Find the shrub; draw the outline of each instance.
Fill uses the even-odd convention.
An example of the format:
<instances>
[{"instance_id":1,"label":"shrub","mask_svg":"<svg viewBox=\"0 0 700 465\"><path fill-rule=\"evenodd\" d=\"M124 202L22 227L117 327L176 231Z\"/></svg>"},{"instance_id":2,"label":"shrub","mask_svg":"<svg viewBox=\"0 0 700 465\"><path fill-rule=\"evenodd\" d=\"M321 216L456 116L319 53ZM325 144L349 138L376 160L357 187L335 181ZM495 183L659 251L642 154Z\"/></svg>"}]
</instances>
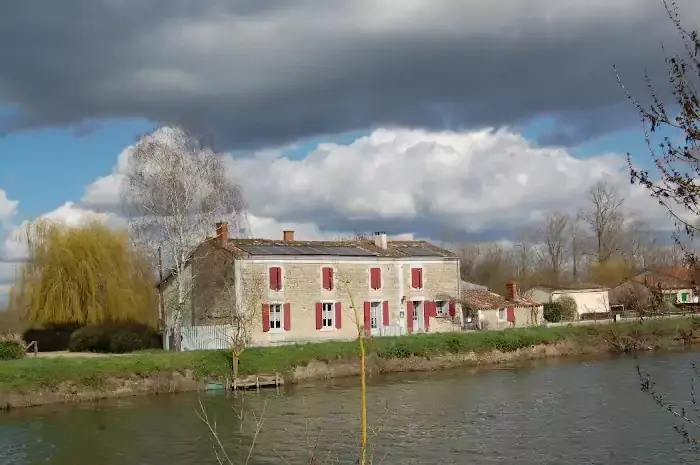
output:
<instances>
[{"instance_id":1,"label":"shrub","mask_svg":"<svg viewBox=\"0 0 700 465\"><path fill-rule=\"evenodd\" d=\"M162 348L160 334L150 326L131 322L129 323L108 323L84 327L76 331L71 335L69 349L74 352L125 353L140 350Z\"/></svg>"},{"instance_id":2,"label":"shrub","mask_svg":"<svg viewBox=\"0 0 700 465\"><path fill-rule=\"evenodd\" d=\"M81 327L79 324L71 323L67 324L50 325L42 328L33 328L26 331L23 335L23 339L28 343L33 341L37 341L38 349L41 352L48 352L68 350L71 334Z\"/></svg>"},{"instance_id":3,"label":"shrub","mask_svg":"<svg viewBox=\"0 0 700 465\"><path fill-rule=\"evenodd\" d=\"M12 340L7 340L3 341L0 341L0 360L14 360L23 358L26 354L26 350L24 344L20 342Z\"/></svg>"},{"instance_id":4,"label":"shrub","mask_svg":"<svg viewBox=\"0 0 700 465\"><path fill-rule=\"evenodd\" d=\"M383 358L387 359L394 358L407 358L414 354L413 353L406 343L402 341L403 342L393 342L381 351L379 355Z\"/></svg>"},{"instance_id":5,"label":"shrub","mask_svg":"<svg viewBox=\"0 0 700 465\"><path fill-rule=\"evenodd\" d=\"M578 314L577 304L575 300L570 296L566 295L561 297L556 301L561 305L562 311L562 320L567 321L571 321L575 320Z\"/></svg>"},{"instance_id":6,"label":"shrub","mask_svg":"<svg viewBox=\"0 0 700 465\"><path fill-rule=\"evenodd\" d=\"M546 321L550 322L555 323L562 321L563 315L563 309L561 304L558 300L554 302L548 302L543 305L543 315Z\"/></svg>"}]
</instances>

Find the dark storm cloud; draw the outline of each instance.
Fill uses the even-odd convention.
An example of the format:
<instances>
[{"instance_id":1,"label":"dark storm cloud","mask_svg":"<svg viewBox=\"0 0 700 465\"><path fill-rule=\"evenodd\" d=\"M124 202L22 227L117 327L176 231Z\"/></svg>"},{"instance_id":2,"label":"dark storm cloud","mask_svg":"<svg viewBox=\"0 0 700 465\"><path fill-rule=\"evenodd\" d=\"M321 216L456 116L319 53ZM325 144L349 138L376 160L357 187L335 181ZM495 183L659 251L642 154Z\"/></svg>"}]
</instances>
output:
<instances>
[{"instance_id":1,"label":"dark storm cloud","mask_svg":"<svg viewBox=\"0 0 700 465\"><path fill-rule=\"evenodd\" d=\"M47 125L79 123L102 117L145 117L163 123L181 123L210 136L228 149L273 145L304 137L384 125L403 125L442 129L446 123L463 127L522 123L541 115L564 116L563 124L544 139L551 142L574 143L637 121L631 108L601 120L601 110L624 99L611 71L613 63L629 76L631 90L644 94L643 69L647 67L660 77L660 41L672 41L672 30L659 0L623 0L612 2L578 2L571 0L504 0L487 7L487 3L443 0L399 2L392 0L295 1L251 0L242 1L126 0L4 0L0 5L0 103L17 107L20 115L6 120L0 130L12 131ZM679 3L691 22L700 10L700 4L686 0ZM410 15L412 7L422 2L423 9Z\"/></svg>"}]
</instances>

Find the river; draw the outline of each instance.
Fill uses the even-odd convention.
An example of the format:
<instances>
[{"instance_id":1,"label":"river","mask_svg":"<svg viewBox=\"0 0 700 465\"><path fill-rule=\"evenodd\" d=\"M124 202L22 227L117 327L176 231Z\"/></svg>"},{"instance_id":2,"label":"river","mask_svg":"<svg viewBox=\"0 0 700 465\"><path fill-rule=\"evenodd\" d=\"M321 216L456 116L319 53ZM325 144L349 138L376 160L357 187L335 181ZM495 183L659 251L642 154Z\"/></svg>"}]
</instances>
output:
<instances>
[{"instance_id":1,"label":"river","mask_svg":"<svg viewBox=\"0 0 700 465\"><path fill-rule=\"evenodd\" d=\"M369 383L370 425L381 428L376 437L375 464L520 464L528 465L609 464L662 465L697 462L700 456L691 452L673 426L680 423L640 391L635 367L638 363L651 374L669 400L688 403L693 362L700 361L700 351L638 357L612 357L601 360L586 360L542 362L526 366L475 371L467 369L376 378ZM207 429L196 413L201 401L210 417L216 419L220 439L226 446L233 463L244 463L255 431L254 413L264 418L249 464L308 463L307 451L315 447L324 464L329 457L351 465L359 438L359 379L347 379L314 386L289 386L285 392L247 393L242 400L221 394L190 394L113 400L91 405L46 407L20 410L0 415L0 465L200 465L217 463Z\"/></svg>"}]
</instances>

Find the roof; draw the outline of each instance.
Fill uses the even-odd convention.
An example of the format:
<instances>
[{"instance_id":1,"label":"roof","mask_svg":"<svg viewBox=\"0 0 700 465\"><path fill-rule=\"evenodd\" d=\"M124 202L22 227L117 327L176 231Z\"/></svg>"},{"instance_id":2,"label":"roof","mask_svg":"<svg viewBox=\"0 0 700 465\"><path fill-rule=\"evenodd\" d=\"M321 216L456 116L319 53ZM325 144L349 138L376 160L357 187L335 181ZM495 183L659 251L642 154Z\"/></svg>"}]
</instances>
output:
<instances>
[{"instance_id":1,"label":"roof","mask_svg":"<svg viewBox=\"0 0 700 465\"><path fill-rule=\"evenodd\" d=\"M545 290L550 292L583 291L603 290L607 290L608 288L599 284L591 283L580 282L576 283L569 283L556 286L550 285L535 285L531 288L537 288Z\"/></svg>"},{"instance_id":2,"label":"roof","mask_svg":"<svg viewBox=\"0 0 700 465\"><path fill-rule=\"evenodd\" d=\"M630 281L638 283L645 286L669 290L678 289L685 289L695 287L695 283L691 271L686 268L661 268L653 270L649 269L633 277Z\"/></svg>"},{"instance_id":3,"label":"roof","mask_svg":"<svg viewBox=\"0 0 700 465\"><path fill-rule=\"evenodd\" d=\"M512 301L507 300L505 297L487 290L469 290L467 291L463 291L462 295L467 304L476 310L481 310L498 309L508 307L538 307L543 305L520 296L516 296L516 300Z\"/></svg>"},{"instance_id":4,"label":"roof","mask_svg":"<svg viewBox=\"0 0 700 465\"><path fill-rule=\"evenodd\" d=\"M387 248L383 249L376 246L372 240L333 241L292 241L261 239L248 239L234 238L228 240L224 248L238 255L245 256L318 256L349 257L377 257L400 258L457 258L456 254L436 246L426 241L387 241Z\"/></svg>"}]
</instances>

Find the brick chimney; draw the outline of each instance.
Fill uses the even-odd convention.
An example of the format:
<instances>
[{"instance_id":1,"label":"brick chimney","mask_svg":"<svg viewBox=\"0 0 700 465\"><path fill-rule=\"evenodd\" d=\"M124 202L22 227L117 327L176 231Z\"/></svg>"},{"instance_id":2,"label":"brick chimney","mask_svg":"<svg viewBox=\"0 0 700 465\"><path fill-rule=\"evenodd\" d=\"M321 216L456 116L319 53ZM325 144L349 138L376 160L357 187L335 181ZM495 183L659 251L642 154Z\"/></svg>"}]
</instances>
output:
<instances>
[{"instance_id":1,"label":"brick chimney","mask_svg":"<svg viewBox=\"0 0 700 465\"><path fill-rule=\"evenodd\" d=\"M227 243L228 239L228 223L226 222L220 222L216 223L216 236L219 240L219 243L222 245Z\"/></svg>"},{"instance_id":2,"label":"brick chimney","mask_svg":"<svg viewBox=\"0 0 700 465\"><path fill-rule=\"evenodd\" d=\"M515 281L508 281L506 284L506 299L509 301L515 301L517 296L517 286Z\"/></svg>"},{"instance_id":3,"label":"brick chimney","mask_svg":"<svg viewBox=\"0 0 700 465\"><path fill-rule=\"evenodd\" d=\"M284 230L283 233L283 240L286 242L290 242L295 240L294 235L295 231L293 230Z\"/></svg>"},{"instance_id":4,"label":"brick chimney","mask_svg":"<svg viewBox=\"0 0 700 465\"><path fill-rule=\"evenodd\" d=\"M388 246L387 241L387 236L386 232L375 232L374 237L374 242L377 247L383 249L387 249Z\"/></svg>"}]
</instances>

